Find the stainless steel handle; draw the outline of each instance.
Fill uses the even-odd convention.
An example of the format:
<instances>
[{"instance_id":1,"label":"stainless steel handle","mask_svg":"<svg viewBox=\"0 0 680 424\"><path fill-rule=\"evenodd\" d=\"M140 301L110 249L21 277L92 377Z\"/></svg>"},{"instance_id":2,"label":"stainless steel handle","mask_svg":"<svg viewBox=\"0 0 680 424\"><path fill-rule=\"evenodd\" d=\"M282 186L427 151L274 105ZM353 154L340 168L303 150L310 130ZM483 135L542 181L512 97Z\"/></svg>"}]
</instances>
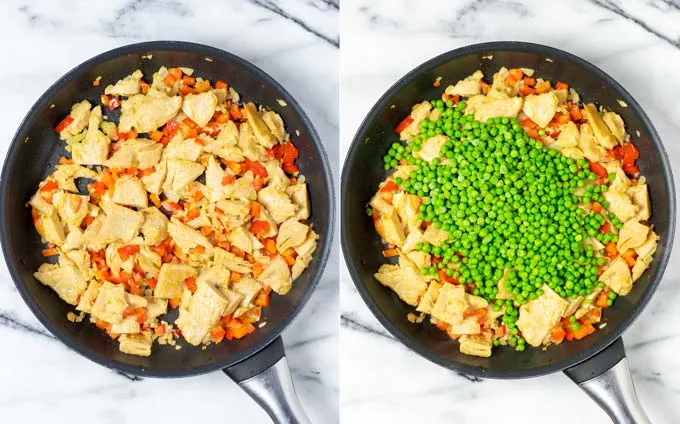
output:
<instances>
[{"instance_id":1,"label":"stainless steel handle","mask_svg":"<svg viewBox=\"0 0 680 424\"><path fill-rule=\"evenodd\" d=\"M237 384L245 391L264 409L276 424L311 424L298 399L292 380L286 358L282 357L273 365L260 373L248 379L242 381Z\"/></svg>"},{"instance_id":2,"label":"stainless steel handle","mask_svg":"<svg viewBox=\"0 0 680 424\"><path fill-rule=\"evenodd\" d=\"M612 367L600 375L579 384L579 387L583 390L608 414L614 423L619 424L651 424L638 399L634 386L626 358L625 357Z\"/></svg>"}]
</instances>

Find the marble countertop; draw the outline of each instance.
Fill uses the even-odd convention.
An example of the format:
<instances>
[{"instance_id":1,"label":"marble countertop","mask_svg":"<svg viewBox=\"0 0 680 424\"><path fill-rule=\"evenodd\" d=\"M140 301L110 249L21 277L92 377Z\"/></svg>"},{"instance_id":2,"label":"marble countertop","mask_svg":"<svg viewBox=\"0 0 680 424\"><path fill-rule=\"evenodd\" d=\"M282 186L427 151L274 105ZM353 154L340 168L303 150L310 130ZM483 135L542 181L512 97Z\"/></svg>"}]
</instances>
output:
<instances>
[{"instance_id":1,"label":"marble countertop","mask_svg":"<svg viewBox=\"0 0 680 424\"><path fill-rule=\"evenodd\" d=\"M60 76L83 61L102 52L122 45L148 40L171 39L203 43L232 52L259 66L286 87L305 109L323 138L329 158L337 176L338 152L338 65L339 57L338 0L290 1L257 0L203 1L173 0L45 1L8 0L0 2L0 14L4 17L0 38L7 41L0 48L3 59L0 82L0 150L3 156L20 121L40 94ZM197 377L173 380L141 379L119 374L89 361L66 348L41 326L22 301L7 271L4 260L0 263L0 423L69 423L76 419L95 424L133 424L141 422L213 422L220 418L234 422L269 423L268 416L235 384L219 372ZM337 251L335 247L321 283L304 310L283 335L297 392L310 417L317 423L339 422L337 357L338 331ZM185 406L178 408L178 400Z\"/></svg>"},{"instance_id":2,"label":"marble countertop","mask_svg":"<svg viewBox=\"0 0 680 424\"><path fill-rule=\"evenodd\" d=\"M343 160L356 129L376 100L398 79L419 64L440 53L466 45L485 41L508 40L528 41L550 45L578 55L600 67L620 82L644 107L664 140L672 163L680 163L680 149L677 144L680 82L676 72L680 64L680 3L676 0L625 1L601 0L546 1L540 0L476 0L415 2L408 0L362 0L342 3L341 126L341 156ZM399 343L378 323L358 294L343 263L341 267L341 399L342 421L349 423L375 422L485 423L501 418L506 423L609 423L608 417L576 386L560 373L530 380L514 381L479 380L455 374L422 359ZM677 247L656 297L624 336L633 375L641 402L653 423L676 423L680 414L680 364L677 359L680 338L674 324L680 320L679 292L680 267Z\"/></svg>"}]
</instances>

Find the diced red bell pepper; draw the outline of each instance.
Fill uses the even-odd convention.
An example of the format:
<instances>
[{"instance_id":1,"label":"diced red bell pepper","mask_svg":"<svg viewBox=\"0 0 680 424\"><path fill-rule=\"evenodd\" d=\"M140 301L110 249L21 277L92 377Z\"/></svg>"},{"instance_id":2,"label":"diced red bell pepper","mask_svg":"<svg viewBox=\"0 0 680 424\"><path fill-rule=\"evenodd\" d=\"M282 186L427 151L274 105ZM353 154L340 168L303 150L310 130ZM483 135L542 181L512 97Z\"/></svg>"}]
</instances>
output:
<instances>
[{"instance_id":1,"label":"diced red bell pepper","mask_svg":"<svg viewBox=\"0 0 680 424\"><path fill-rule=\"evenodd\" d=\"M266 169L260 162L254 161L250 161L249 159L245 158L245 162L247 169L251 171L255 175L260 176L264 178L268 176L267 170Z\"/></svg>"},{"instance_id":2,"label":"diced red bell pepper","mask_svg":"<svg viewBox=\"0 0 680 424\"><path fill-rule=\"evenodd\" d=\"M412 117L408 116L399 123L395 129L395 132L399 134L400 133L406 128L414 121Z\"/></svg>"},{"instance_id":3,"label":"diced red bell pepper","mask_svg":"<svg viewBox=\"0 0 680 424\"><path fill-rule=\"evenodd\" d=\"M63 131L66 127L72 123L74 119L69 115L70 116L65 117L57 126L55 129L56 132L59 133Z\"/></svg>"},{"instance_id":4,"label":"diced red bell pepper","mask_svg":"<svg viewBox=\"0 0 680 424\"><path fill-rule=\"evenodd\" d=\"M598 176L604 178L608 177L608 172L604 166L596 162L590 162L589 169Z\"/></svg>"}]
</instances>

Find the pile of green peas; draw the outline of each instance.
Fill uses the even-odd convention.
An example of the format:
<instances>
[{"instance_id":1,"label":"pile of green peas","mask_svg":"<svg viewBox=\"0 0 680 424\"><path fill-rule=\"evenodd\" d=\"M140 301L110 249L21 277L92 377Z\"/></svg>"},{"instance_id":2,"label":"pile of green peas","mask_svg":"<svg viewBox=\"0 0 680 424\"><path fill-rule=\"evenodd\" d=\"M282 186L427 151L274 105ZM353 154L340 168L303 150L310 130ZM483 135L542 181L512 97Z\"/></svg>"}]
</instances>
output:
<instances>
[{"instance_id":1,"label":"pile of green peas","mask_svg":"<svg viewBox=\"0 0 680 424\"><path fill-rule=\"evenodd\" d=\"M472 293L490 301L497 310L506 305L504 320L512 334L517 315L511 305L521 305L542 295L544 283L562 297L571 298L587 295L604 284L597 280L598 267L606 263L601 251L596 253L591 243L583 243L590 236L604 243L618 240L615 234L598 232L608 218L599 213L587 212L577 205L598 201L605 209L609 206L602 195L607 186L598 182L587 161L571 159L529 137L515 118L492 118L484 122L477 122L473 116L464 114L466 104L433 100L431 104L441 112L435 121L425 120L421 123L420 134L405 144L393 143L384 159L385 169L392 169L403 159L415 167L406 178L394 178L407 192L423 198L418 214L420 218L449 233L449 240L438 246L419 242L415 248L441 259L437 265L420 269L423 274L437 274L440 270L463 284L473 284ZM414 157L426 140L438 134L445 134L450 139L441 149L439 157L430 162ZM514 295L515 302L498 299L498 281L504 277L506 289ZM620 228L621 222L610 214L609 221L613 227ZM522 346L521 337L515 337L516 347Z\"/></svg>"}]
</instances>

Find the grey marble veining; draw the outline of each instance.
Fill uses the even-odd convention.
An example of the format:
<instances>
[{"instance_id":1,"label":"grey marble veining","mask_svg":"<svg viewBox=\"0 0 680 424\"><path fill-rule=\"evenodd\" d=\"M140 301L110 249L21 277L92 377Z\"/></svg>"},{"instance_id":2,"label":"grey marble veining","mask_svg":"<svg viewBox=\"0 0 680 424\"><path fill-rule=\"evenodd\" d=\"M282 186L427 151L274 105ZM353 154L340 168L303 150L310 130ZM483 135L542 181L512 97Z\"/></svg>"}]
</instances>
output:
<instances>
[{"instance_id":1,"label":"grey marble veining","mask_svg":"<svg viewBox=\"0 0 680 424\"><path fill-rule=\"evenodd\" d=\"M50 1L7 0L0 3L4 24L0 29L2 64L0 87L3 97L0 107L0 154L4 156L14 132L32 104L49 85L74 66L106 50L133 42L172 39L203 43L232 52L254 63L280 82L300 102L323 139L334 173L338 171L338 120L339 4L332 0L252 0L206 1L172 0ZM0 423L70 423L75 419L96 424L131 424L161 421L169 423L230 421L268 424L269 419L249 397L220 372L176 380L142 379L113 371L90 362L67 348L44 329L27 308L13 285L4 262L0 261L0 382ZM338 337L337 246L317 290L299 316L283 335L296 389L313 422L332 423L339 421L337 354Z\"/></svg>"},{"instance_id":2,"label":"grey marble veining","mask_svg":"<svg viewBox=\"0 0 680 424\"><path fill-rule=\"evenodd\" d=\"M553 1L531 0L435 0L416 2L405 0L360 0L343 3L341 26L342 41L340 155L343 160L355 131L373 104L394 82L413 68L439 54L465 45L487 41L512 40L542 43L571 52L595 64L620 82L644 107L660 134L673 165L680 163L680 148L676 140L680 132L677 116L680 112L680 81L677 70L680 65L680 2L668 0L633 1L597 0ZM608 417L562 373L528 380L512 381L480 380L474 381L433 364L407 349L384 329L361 300L343 263L340 270L341 326L341 399L342 423L378 422L481 423L502 421L508 423L609 423ZM676 360L680 346L680 333L675 325L680 319L680 267L676 248L657 294L639 318L625 334L624 340L640 400L654 423L676 423L680 414L680 363ZM676 187L680 171L675 169Z\"/></svg>"}]
</instances>

